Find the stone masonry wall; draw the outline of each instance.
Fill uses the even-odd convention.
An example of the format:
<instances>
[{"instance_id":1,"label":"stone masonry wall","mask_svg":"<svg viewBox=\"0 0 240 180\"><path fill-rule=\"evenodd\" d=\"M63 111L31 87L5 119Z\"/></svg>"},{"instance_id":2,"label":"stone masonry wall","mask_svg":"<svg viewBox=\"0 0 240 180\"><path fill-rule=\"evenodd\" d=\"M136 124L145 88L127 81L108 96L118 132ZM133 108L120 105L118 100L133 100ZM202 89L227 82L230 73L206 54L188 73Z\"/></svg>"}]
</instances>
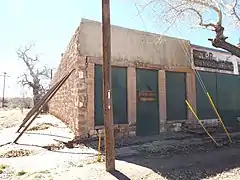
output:
<instances>
[{"instance_id":1,"label":"stone masonry wall","mask_svg":"<svg viewBox=\"0 0 240 180\"><path fill-rule=\"evenodd\" d=\"M63 55L57 71L54 75L52 82L52 86L59 81L69 72L75 67L75 70L63 85L58 91L49 103L49 109L50 113L60 119L70 127L75 134L75 136L83 136L87 133L86 120L86 85L85 81L86 73L86 58L80 56L79 50L79 46L78 39L79 41L80 28L78 28L72 38L64 54Z\"/></svg>"}]
</instances>

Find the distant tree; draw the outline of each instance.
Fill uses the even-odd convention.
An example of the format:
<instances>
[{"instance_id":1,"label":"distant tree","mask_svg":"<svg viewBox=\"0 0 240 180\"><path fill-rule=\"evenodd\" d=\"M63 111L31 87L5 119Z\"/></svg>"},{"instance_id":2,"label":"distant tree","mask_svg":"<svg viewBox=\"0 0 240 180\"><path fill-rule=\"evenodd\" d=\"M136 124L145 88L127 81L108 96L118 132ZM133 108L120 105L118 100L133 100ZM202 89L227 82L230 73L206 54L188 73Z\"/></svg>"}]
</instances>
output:
<instances>
[{"instance_id":1,"label":"distant tree","mask_svg":"<svg viewBox=\"0 0 240 180\"><path fill-rule=\"evenodd\" d=\"M33 101L34 105L38 102L45 91L46 89L43 84L43 80L50 79L51 70L45 66L42 68L41 69L37 67L37 65L39 62L39 60L37 54L34 58L29 56L29 54L33 45L29 45L23 48L19 48L17 51L17 55L19 60L23 61L27 68L27 71L22 74L19 78L19 82L23 87L27 86L32 90L33 96Z\"/></svg>"}]
</instances>

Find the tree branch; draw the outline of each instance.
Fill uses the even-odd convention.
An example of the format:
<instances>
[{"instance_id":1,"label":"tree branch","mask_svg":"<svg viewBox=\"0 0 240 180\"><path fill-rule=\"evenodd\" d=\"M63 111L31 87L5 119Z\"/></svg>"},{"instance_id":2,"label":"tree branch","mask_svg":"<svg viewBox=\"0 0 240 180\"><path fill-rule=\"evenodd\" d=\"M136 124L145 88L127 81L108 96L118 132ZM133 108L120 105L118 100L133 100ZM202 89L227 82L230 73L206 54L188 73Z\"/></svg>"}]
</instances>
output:
<instances>
[{"instance_id":1,"label":"tree branch","mask_svg":"<svg viewBox=\"0 0 240 180\"><path fill-rule=\"evenodd\" d=\"M34 84L30 81L28 79L27 74L24 73L22 76L23 76L21 80L18 82L21 83L22 86L26 86L27 85L32 88L34 87Z\"/></svg>"},{"instance_id":2,"label":"tree branch","mask_svg":"<svg viewBox=\"0 0 240 180\"><path fill-rule=\"evenodd\" d=\"M215 6L200 0L189 0L191 3L198 4L209 8L213 10L217 13L218 19L217 25L218 24L222 25L222 12L220 8L220 7Z\"/></svg>"},{"instance_id":3,"label":"tree branch","mask_svg":"<svg viewBox=\"0 0 240 180\"><path fill-rule=\"evenodd\" d=\"M51 70L45 66L43 67L45 68L39 71L38 69L36 75L39 76L47 77L48 78L52 78L50 76L50 72Z\"/></svg>"},{"instance_id":4,"label":"tree branch","mask_svg":"<svg viewBox=\"0 0 240 180\"><path fill-rule=\"evenodd\" d=\"M239 22L240 22L240 18L237 14L236 10L237 4L237 0L235 0L233 1L233 5L232 9L233 13L232 13Z\"/></svg>"},{"instance_id":5,"label":"tree branch","mask_svg":"<svg viewBox=\"0 0 240 180\"><path fill-rule=\"evenodd\" d=\"M34 72L34 62L38 61L38 59L35 59L35 60L31 58L27 55L27 52L31 50L32 46L33 45L29 45L29 46L24 48L24 50L21 50L20 47L17 51L18 58L23 60L29 71L30 74L33 78L37 75Z\"/></svg>"},{"instance_id":6,"label":"tree branch","mask_svg":"<svg viewBox=\"0 0 240 180\"><path fill-rule=\"evenodd\" d=\"M198 16L200 20L199 25L205 27L205 28L212 27L215 29L216 25L211 23L206 23L208 24L203 23L203 18L199 11L195 10L197 9L191 8L187 8L185 9L180 13L184 13L182 12L189 10L195 12Z\"/></svg>"},{"instance_id":7,"label":"tree branch","mask_svg":"<svg viewBox=\"0 0 240 180\"><path fill-rule=\"evenodd\" d=\"M237 47L223 40L221 40L216 38L214 39L209 39L212 43L213 46L217 48L221 48L227 50L225 51L232 52L230 53L240 58L240 48Z\"/></svg>"}]
</instances>

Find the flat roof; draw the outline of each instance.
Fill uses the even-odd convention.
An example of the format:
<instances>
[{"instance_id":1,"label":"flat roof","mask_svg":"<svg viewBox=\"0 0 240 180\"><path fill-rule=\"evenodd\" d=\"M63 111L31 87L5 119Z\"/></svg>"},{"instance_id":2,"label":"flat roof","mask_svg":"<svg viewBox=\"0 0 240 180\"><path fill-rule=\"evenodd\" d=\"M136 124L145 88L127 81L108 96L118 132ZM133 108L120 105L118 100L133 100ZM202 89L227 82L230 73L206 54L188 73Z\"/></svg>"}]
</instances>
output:
<instances>
[{"instance_id":1,"label":"flat roof","mask_svg":"<svg viewBox=\"0 0 240 180\"><path fill-rule=\"evenodd\" d=\"M194 47L197 48L202 48L206 49L210 51L218 52L226 54L231 55L231 53L227 51L218 49L216 48L211 48L203 46L192 44L191 45L194 49Z\"/></svg>"}]
</instances>

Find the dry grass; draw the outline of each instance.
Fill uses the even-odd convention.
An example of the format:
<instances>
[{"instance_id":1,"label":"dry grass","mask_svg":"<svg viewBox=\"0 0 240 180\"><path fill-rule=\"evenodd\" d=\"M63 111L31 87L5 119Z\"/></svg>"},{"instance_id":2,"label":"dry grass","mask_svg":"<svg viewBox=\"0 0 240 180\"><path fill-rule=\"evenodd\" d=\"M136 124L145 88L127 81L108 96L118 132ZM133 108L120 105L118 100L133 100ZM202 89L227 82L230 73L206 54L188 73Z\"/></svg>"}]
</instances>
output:
<instances>
[{"instance_id":1,"label":"dry grass","mask_svg":"<svg viewBox=\"0 0 240 180\"><path fill-rule=\"evenodd\" d=\"M32 152L32 151L24 149L14 149L16 150L11 150L6 152L2 154L0 154L0 158L7 158L18 157L29 156Z\"/></svg>"},{"instance_id":2,"label":"dry grass","mask_svg":"<svg viewBox=\"0 0 240 180\"><path fill-rule=\"evenodd\" d=\"M1 164L0 167L0 174L4 173L4 170L10 166L3 164Z\"/></svg>"},{"instance_id":3,"label":"dry grass","mask_svg":"<svg viewBox=\"0 0 240 180\"><path fill-rule=\"evenodd\" d=\"M26 174L28 172L26 172L22 170L22 171L17 172L16 176L17 175L18 176L22 176Z\"/></svg>"},{"instance_id":4,"label":"dry grass","mask_svg":"<svg viewBox=\"0 0 240 180\"><path fill-rule=\"evenodd\" d=\"M40 123L42 124L38 124L28 129L28 131L36 131L50 129L48 128L53 127L57 126L51 123Z\"/></svg>"},{"instance_id":5,"label":"dry grass","mask_svg":"<svg viewBox=\"0 0 240 180\"><path fill-rule=\"evenodd\" d=\"M0 170L1 168L2 170L7 168L8 166L9 165L1 164L0 166Z\"/></svg>"}]
</instances>

